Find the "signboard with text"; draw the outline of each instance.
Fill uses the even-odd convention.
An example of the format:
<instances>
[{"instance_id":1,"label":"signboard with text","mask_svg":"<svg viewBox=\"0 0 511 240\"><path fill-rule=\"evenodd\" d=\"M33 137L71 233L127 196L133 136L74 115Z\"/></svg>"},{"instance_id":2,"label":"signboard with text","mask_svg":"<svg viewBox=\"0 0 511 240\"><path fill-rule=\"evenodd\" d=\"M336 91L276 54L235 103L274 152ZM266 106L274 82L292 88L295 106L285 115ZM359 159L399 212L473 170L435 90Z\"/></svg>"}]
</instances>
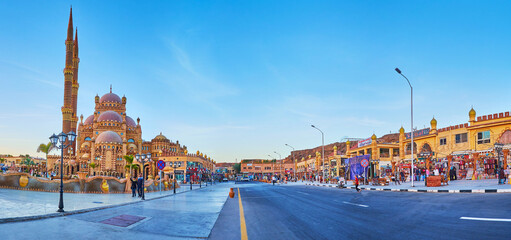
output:
<instances>
[{"instance_id":1,"label":"signboard with text","mask_svg":"<svg viewBox=\"0 0 511 240\"><path fill-rule=\"evenodd\" d=\"M414 132L414 138L420 137L423 136L429 135L430 129L431 128L426 128L424 129L418 130ZM405 135L406 139L412 138L411 137L410 133L405 133Z\"/></svg>"},{"instance_id":2,"label":"signboard with text","mask_svg":"<svg viewBox=\"0 0 511 240\"><path fill-rule=\"evenodd\" d=\"M370 145L372 143L372 139L370 138L366 139L363 140L359 141L358 142L358 148Z\"/></svg>"}]
</instances>

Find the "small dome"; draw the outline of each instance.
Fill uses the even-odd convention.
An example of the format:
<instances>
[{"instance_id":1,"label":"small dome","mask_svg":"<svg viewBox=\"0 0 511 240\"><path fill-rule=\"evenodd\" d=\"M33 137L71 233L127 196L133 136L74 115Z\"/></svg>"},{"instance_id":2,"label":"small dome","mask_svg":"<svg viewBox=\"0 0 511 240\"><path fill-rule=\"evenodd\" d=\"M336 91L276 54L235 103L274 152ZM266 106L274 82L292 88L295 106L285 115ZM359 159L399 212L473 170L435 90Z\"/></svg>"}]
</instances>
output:
<instances>
[{"instance_id":1,"label":"small dome","mask_svg":"<svg viewBox=\"0 0 511 240\"><path fill-rule=\"evenodd\" d=\"M405 131L403 127L401 127L399 131L401 133L405 133Z\"/></svg>"},{"instance_id":2,"label":"small dome","mask_svg":"<svg viewBox=\"0 0 511 240\"><path fill-rule=\"evenodd\" d=\"M472 107L471 110L469 112L469 116L471 117L475 117L476 116L476 112Z\"/></svg>"},{"instance_id":3,"label":"small dome","mask_svg":"<svg viewBox=\"0 0 511 240\"><path fill-rule=\"evenodd\" d=\"M115 132L111 131L107 131L103 132L96 138L95 143L115 143L122 144L122 140L120 136Z\"/></svg>"},{"instance_id":4,"label":"small dome","mask_svg":"<svg viewBox=\"0 0 511 240\"><path fill-rule=\"evenodd\" d=\"M371 137L371 140L375 141L376 139L377 141L377 137L374 133Z\"/></svg>"},{"instance_id":5,"label":"small dome","mask_svg":"<svg viewBox=\"0 0 511 240\"><path fill-rule=\"evenodd\" d=\"M113 93L110 92L102 96L99 101L101 103L108 102L117 103L121 103L121 98L117 95Z\"/></svg>"},{"instance_id":6,"label":"small dome","mask_svg":"<svg viewBox=\"0 0 511 240\"><path fill-rule=\"evenodd\" d=\"M132 127L136 127L136 123L135 122L131 117L127 116L126 117L126 122L127 126Z\"/></svg>"},{"instance_id":7,"label":"small dome","mask_svg":"<svg viewBox=\"0 0 511 240\"><path fill-rule=\"evenodd\" d=\"M167 138L163 135L162 135L161 131L160 134L155 137L154 139L159 140L167 140Z\"/></svg>"},{"instance_id":8,"label":"small dome","mask_svg":"<svg viewBox=\"0 0 511 240\"><path fill-rule=\"evenodd\" d=\"M113 121L121 123L122 121L122 117L117 112L113 111L106 111L102 113L101 113L97 120L98 122L107 121Z\"/></svg>"},{"instance_id":9,"label":"small dome","mask_svg":"<svg viewBox=\"0 0 511 240\"><path fill-rule=\"evenodd\" d=\"M430 122L430 123L433 127L434 124L436 127L437 121L433 116L433 118Z\"/></svg>"},{"instance_id":10,"label":"small dome","mask_svg":"<svg viewBox=\"0 0 511 240\"><path fill-rule=\"evenodd\" d=\"M84 125L86 125L93 124L94 116L95 115L89 115L91 116L87 117L84 123Z\"/></svg>"}]
</instances>

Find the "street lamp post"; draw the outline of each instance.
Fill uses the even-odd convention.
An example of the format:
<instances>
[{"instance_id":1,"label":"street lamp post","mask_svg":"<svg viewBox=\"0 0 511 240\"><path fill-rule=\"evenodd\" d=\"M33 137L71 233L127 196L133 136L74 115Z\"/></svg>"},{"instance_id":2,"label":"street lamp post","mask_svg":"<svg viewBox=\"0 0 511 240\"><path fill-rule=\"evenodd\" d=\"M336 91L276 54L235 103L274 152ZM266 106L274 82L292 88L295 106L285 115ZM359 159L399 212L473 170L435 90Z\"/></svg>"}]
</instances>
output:
<instances>
[{"instance_id":1,"label":"street lamp post","mask_svg":"<svg viewBox=\"0 0 511 240\"><path fill-rule=\"evenodd\" d=\"M270 154L267 155L270 157L270 159L273 159L273 157ZM273 186L275 184L275 181L273 181L273 179L272 179ZM272 173L271 175L272 175L272 178L273 178L273 175L274 175L274 171ZM272 165L273 166L273 164ZM272 161L273 162L273 161ZM274 170L274 169L273 169Z\"/></svg>"},{"instance_id":2,"label":"street lamp post","mask_svg":"<svg viewBox=\"0 0 511 240\"><path fill-rule=\"evenodd\" d=\"M318 128L313 125L310 126L316 129L321 132L322 136L322 167L323 169L322 168L323 182L325 179L325 174L324 157L324 133ZM319 166L318 167L319 169Z\"/></svg>"},{"instance_id":3,"label":"street lamp post","mask_svg":"<svg viewBox=\"0 0 511 240\"><path fill-rule=\"evenodd\" d=\"M273 152L278 155L279 155L280 163L280 177L279 177L281 181L282 179L282 159L281 154L280 154L275 151Z\"/></svg>"},{"instance_id":4,"label":"street lamp post","mask_svg":"<svg viewBox=\"0 0 511 240\"><path fill-rule=\"evenodd\" d=\"M404 76L399 68L395 68L395 71L399 74L405 78L409 85L411 90L411 186L414 187L414 137L413 118L413 88L408 79L405 75Z\"/></svg>"},{"instance_id":5,"label":"street lamp post","mask_svg":"<svg viewBox=\"0 0 511 240\"><path fill-rule=\"evenodd\" d=\"M60 193L59 204L59 208L56 212L64 212L63 195L63 157L64 149L72 145L75 140L76 136L76 134L72 131L67 134L61 132L58 136L54 134L50 136L50 140L53 146L54 146L58 149L61 149L61 153L60 180ZM67 139L69 140L69 144L66 145L65 143Z\"/></svg>"},{"instance_id":6,"label":"street lamp post","mask_svg":"<svg viewBox=\"0 0 511 240\"><path fill-rule=\"evenodd\" d=\"M142 171L143 175L142 186L141 191L142 189L142 200L145 200L145 163L151 160L151 153L146 153L148 154L136 154L136 160L142 163Z\"/></svg>"},{"instance_id":7,"label":"street lamp post","mask_svg":"<svg viewBox=\"0 0 511 240\"><path fill-rule=\"evenodd\" d=\"M294 154L295 148L287 144L284 144L287 146L293 149L292 154L293 163L294 163L293 168L294 178L296 182L296 160L294 158Z\"/></svg>"}]
</instances>

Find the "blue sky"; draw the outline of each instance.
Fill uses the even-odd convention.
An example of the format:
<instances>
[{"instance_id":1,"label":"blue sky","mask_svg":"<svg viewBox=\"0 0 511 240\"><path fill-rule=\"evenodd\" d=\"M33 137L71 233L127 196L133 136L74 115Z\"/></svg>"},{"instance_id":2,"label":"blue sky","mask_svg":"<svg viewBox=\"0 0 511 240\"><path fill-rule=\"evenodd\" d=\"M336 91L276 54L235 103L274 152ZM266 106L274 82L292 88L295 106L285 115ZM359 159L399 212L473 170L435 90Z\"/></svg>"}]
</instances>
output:
<instances>
[{"instance_id":1,"label":"blue sky","mask_svg":"<svg viewBox=\"0 0 511 240\"><path fill-rule=\"evenodd\" d=\"M324 131L326 144L348 137L368 137L374 133L378 136L397 131L402 125L409 131L410 93L406 81L393 70L398 66L411 81L414 88L415 125L419 128L427 127L433 115L438 121L438 127L468 122L468 112L472 104L479 115L508 111L511 67L511 4L507 1L154 1L147 3L128 1L55 1L0 1L0 103L0 153L20 154L25 153L34 154L39 143L46 142L53 132L60 132L63 91L66 31L70 4L73 5L74 24L78 29L80 53L78 112L86 117L93 112L94 96L106 93L112 83L114 92L128 98L127 113L134 118L140 117L144 139L149 140L161 132L173 141L178 140L192 151L200 150L219 162L231 162L245 158L266 158L275 151L287 157L290 149L283 144L289 144L300 150L321 145L321 134L309 125L314 124Z\"/></svg>"}]
</instances>

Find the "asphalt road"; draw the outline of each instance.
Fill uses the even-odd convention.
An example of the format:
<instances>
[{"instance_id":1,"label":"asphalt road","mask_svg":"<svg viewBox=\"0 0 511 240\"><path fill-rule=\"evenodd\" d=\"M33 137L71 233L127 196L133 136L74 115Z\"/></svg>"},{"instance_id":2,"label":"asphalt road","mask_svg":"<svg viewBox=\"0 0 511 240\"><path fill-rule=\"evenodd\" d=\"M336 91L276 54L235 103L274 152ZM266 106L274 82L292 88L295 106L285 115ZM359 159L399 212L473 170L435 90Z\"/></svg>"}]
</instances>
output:
<instances>
[{"instance_id":1,"label":"asphalt road","mask_svg":"<svg viewBox=\"0 0 511 240\"><path fill-rule=\"evenodd\" d=\"M273 186L268 184L255 183L239 185L248 237L249 240L258 239L511 239L511 221L485 221L460 219L464 217L511 219L511 194L425 193L365 191L358 193L354 190L306 186ZM240 239L240 221L238 199L237 193L235 198L227 200L210 235L210 239Z\"/></svg>"}]
</instances>

